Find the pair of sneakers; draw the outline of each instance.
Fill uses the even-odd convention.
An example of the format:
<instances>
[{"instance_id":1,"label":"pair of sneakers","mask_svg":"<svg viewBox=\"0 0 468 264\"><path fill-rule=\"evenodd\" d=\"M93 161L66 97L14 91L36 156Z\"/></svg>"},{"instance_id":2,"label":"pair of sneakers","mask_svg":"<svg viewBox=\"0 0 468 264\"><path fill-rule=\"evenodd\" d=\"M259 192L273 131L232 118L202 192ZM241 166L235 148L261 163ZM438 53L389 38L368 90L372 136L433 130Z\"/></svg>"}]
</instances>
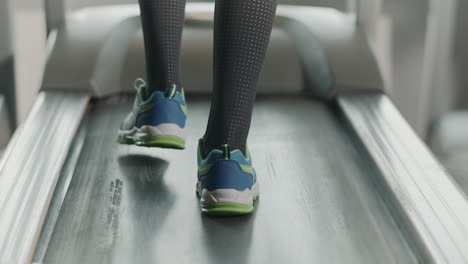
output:
<instances>
[{"instance_id":1,"label":"pair of sneakers","mask_svg":"<svg viewBox=\"0 0 468 264\"><path fill-rule=\"evenodd\" d=\"M226 144L217 149L212 150L205 156L203 139L199 139L198 148L198 180L196 188L200 201L202 212L212 215L238 215L249 214L254 210L253 201L258 198L259 190L255 172L248 149L245 156L239 149L233 150ZM186 140L185 127L187 116L187 107L183 89L178 92L176 84L169 87L166 92L156 91L150 94L145 82L140 79L135 82L137 92L132 111L128 115L123 121L118 133L118 142L122 144L134 144L138 146L184 149Z\"/></svg>"}]
</instances>

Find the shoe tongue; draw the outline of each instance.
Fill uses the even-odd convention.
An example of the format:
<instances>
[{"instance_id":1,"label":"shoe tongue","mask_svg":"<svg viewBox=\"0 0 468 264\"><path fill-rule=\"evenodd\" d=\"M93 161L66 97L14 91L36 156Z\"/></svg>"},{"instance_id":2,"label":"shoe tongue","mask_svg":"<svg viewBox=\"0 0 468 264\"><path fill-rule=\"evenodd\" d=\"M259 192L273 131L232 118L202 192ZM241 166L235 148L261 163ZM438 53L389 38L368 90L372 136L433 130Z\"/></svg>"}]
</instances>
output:
<instances>
[{"instance_id":1,"label":"shoe tongue","mask_svg":"<svg viewBox=\"0 0 468 264\"><path fill-rule=\"evenodd\" d=\"M225 144L221 145L221 151L222 149L224 159L227 159L225 160L231 159L231 146L228 144Z\"/></svg>"}]
</instances>

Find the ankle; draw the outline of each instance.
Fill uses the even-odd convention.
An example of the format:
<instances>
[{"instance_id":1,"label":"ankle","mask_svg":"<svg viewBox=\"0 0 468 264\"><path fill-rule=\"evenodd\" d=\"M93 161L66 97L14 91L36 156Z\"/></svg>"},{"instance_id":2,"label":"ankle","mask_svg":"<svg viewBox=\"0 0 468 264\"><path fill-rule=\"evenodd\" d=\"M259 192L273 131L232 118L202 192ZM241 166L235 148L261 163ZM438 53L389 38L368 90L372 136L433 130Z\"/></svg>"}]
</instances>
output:
<instances>
[{"instance_id":1,"label":"ankle","mask_svg":"<svg viewBox=\"0 0 468 264\"><path fill-rule=\"evenodd\" d=\"M226 143L221 143L213 141L210 141L210 138L207 138L206 135L202 138L202 152L205 157L212 151L215 149L222 150L221 146L226 144L230 146L231 151L238 150L240 150L243 154L245 156L247 155L246 146L245 144L233 144L233 142L228 142L226 139Z\"/></svg>"}]
</instances>

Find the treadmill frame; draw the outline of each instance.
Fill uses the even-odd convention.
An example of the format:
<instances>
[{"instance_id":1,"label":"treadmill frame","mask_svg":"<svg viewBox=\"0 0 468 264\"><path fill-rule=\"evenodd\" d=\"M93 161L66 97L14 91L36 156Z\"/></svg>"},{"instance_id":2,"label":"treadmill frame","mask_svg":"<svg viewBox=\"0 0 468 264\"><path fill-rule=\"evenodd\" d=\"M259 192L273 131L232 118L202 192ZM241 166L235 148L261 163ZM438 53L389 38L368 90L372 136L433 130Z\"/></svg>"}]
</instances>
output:
<instances>
[{"instance_id":1,"label":"treadmill frame","mask_svg":"<svg viewBox=\"0 0 468 264\"><path fill-rule=\"evenodd\" d=\"M375 180L381 183L383 197L393 216L401 226L405 237L410 242L416 254L424 263L468 263L468 203L465 195L406 122L391 102L383 93L383 87L377 65L363 33L354 23L352 27L332 23L330 28L323 29L323 23L306 16L310 6L299 11L287 6L280 6L278 12L280 19L285 18L284 27L298 43L298 51L306 58L305 69L315 85L310 92L317 97L335 102L383 176ZM62 26L53 31L49 40L56 48L51 50L43 88L32 111L20 130L16 132L0 164L0 263L26 263L31 262L56 185L91 96L99 97L107 94L98 87L87 86L83 91L72 87L50 87L50 68L54 61L53 53L62 51L54 40L60 39L60 34L69 33ZM313 61L317 56L317 51L308 49L311 38L303 29L319 39L327 64L323 66L324 60ZM189 14L206 14L212 8L212 4L189 4ZM333 83L317 79L311 71L317 66L322 68ZM351 21L348 15L333 10L339 22ZM319 9L324 12L333 13L328 9ZM312 63L312 67L307 68L307 63ZM357 69L348 68L354 65ZM311 23L319 23L316 27Z\"/></svg>"}]
</instances>

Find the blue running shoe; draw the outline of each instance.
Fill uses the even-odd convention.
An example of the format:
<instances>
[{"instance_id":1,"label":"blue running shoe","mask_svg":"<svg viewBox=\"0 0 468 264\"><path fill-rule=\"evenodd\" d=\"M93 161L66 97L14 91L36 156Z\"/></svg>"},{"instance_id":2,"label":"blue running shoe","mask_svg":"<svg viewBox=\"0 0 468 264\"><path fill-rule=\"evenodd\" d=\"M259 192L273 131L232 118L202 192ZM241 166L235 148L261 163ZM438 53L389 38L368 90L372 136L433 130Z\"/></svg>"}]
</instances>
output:
<instances>
[{"instance_id":1,"label":"blue running shoe","mask_svg":"<svg viewBox=\"0 0 468 264\"><path fill-rule=\"evenodd\" d=\"M198 146L198 174L197 193L200 198L201 207L203 212L210 215L231 216L249 214L254 210L253 201L259 198L259 185L256 180L256 174L249 153L247 149L247 157L239 150L230 151L230 145L222 145L220 149L216 149L211 151L206 158L203 155L203 140L201 139Z\"/></svg>"},{"instance_id":2,"label":"blue running shoe","mask_svg":"<svg viewBox=\"0 0 468 264\"><path fill-rule=\"evenodd\" d=\"M172 85L165 93L158 91L149 94L147 90L147 84L141 79L135 80L135 87L137 91L136 97L132 111L128 115L123 121L118 133L118 142L122 144L135 144L139 146L184 149L186 136L184 131L186 121L187 107L183 90L178 93L176 85Z\"/></svg>"}]
</instances>

